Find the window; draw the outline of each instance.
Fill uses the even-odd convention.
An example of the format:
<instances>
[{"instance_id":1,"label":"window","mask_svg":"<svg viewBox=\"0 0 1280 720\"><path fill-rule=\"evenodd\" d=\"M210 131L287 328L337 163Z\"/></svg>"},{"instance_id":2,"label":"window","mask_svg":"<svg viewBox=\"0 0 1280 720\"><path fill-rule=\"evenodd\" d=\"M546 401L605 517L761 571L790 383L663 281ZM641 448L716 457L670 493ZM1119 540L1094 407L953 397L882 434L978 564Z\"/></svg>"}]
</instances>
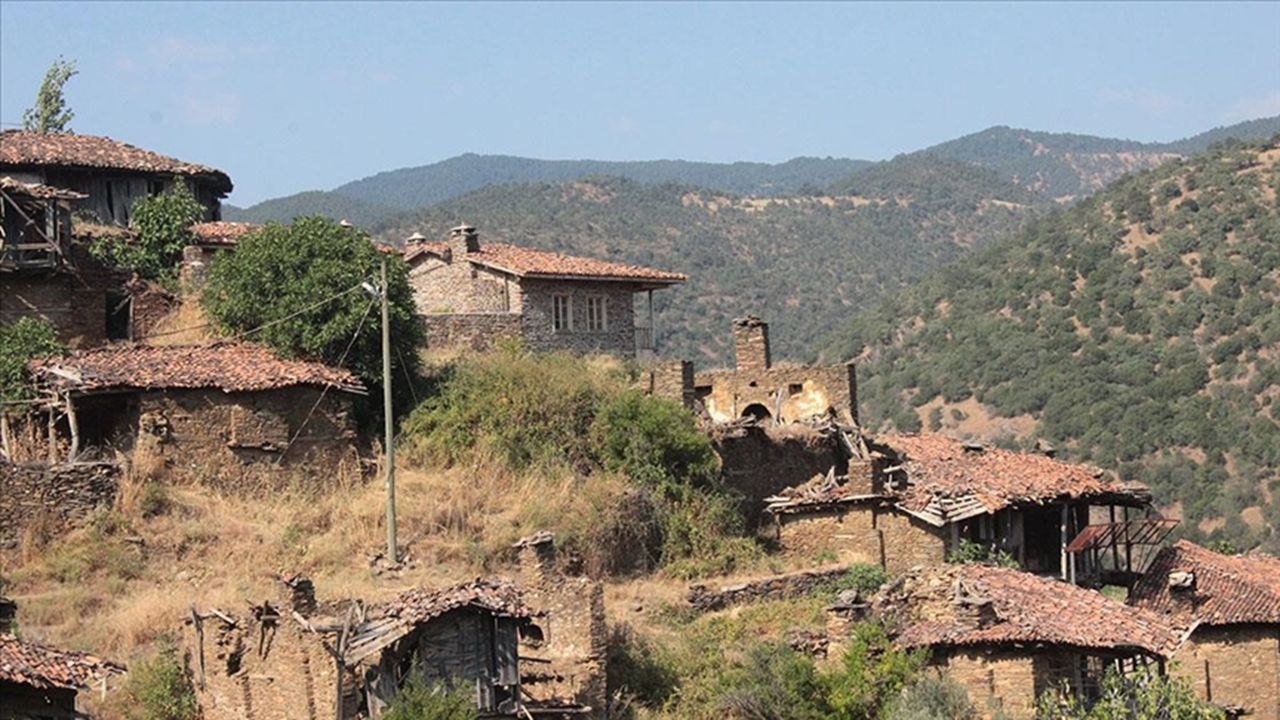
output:
<instances>
[{"instance_id":1,"label":"window","mask_svg":"<svg viewBox=\"0 0 1280 720\"><path fill-rule=\"evenodd\" d=\"M591 332L604 332L607 328L607 311L606 297L602 296L587 296L587 330Z\"/></svg>"},{"instance_id":2,"label":"window","mask_svg":"<svg viewBox=\"0 0 1280 720\"><path fill-rule=\"evenodd\" d=\"M567 295L553 295L553 330L557 332L568 331L572 330L572 308L571 297Z\"/></svg>"}]
</instances>

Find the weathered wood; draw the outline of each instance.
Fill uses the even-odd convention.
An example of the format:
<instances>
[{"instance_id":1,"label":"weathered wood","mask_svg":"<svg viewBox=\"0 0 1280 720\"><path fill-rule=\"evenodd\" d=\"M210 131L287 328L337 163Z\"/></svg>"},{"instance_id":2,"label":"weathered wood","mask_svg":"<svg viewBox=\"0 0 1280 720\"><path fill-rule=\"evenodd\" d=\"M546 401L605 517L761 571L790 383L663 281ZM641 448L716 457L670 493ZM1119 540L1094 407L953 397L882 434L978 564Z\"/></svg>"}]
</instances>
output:
<instances>
[{"instance_id":1,"label":"weathered wood","mask_svg":"<svg viewBox=\"0 0 1280 720\"><path fill-rule=\"evenodd\" d=\"M78 419L70 393L66 393L65 400L66 414L71 436L70 449L69 447L67 462L73 463L79 454L80 444L80 435Z\"/></svg>"},{"instance_id":2,"label":"weathered wood","mask_svg":"<svg viewBox=\"0 0 1280 720\"><path fill-rule=\"evenodd\" d=\"M193 603L190 608L190 614L197 638L198 670L198 684L201 691L206 690L206 675L203 626L203 619L196 609L196 607Z\"/></svg>"}]
</instances>

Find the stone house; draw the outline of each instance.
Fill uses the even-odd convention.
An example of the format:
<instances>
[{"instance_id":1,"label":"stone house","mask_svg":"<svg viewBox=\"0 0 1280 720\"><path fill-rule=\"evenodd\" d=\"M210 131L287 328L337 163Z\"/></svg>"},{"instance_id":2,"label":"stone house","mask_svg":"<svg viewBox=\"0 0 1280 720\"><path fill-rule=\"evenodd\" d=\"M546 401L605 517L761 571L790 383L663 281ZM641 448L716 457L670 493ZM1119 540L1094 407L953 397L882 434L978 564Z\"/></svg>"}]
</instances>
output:
<instances>
[{"instance_id":1,"label":"stone house","mask_svg":"<svg viewBox=\"0 0 1280 720\"><path fill-rule=\"evenodd\" d=\"M0 175L7 175L21 182L36 183L72 190L85 196L74 200L72 210L86 213L109 225L128 226L134 203L137 199L163 193L175 183L184 182L206 210L206 220L220 220L221 201L233 188L230 178L220 170L179 160L108 138L70 133L41 133L24 130L0 131Z\"/></svg>"},{"instance_id":2,"label":"stone house","mask_svg":"<svg viewBox=\"0 0 1280 720\"><path fill-rule=\"evenodd\" d=\"M525 717L541 715L545 708L526 702L522 694L519 643L521 636L542 636L534 620L540 615L525 604L522 588L502 581L479 580L438 590L408 589L386 603L335 602L317 603L309 580L294 578L287 581L290 596L275 605L267 601L238 616L213 609L189 616L183 635L204 717L208 720L252 718L263 720L379 717L409 679L417 675L423 679L473 691L478 712L485 717Z\"/></svg>"},{"instance_id":3,"label":"stone house","mask_svg":"<svg viewBox=\"0 0 1280 720\"><path fill-rule=\"evenodd\" d=\"M784 552L810 557L879 565L895 575L916 566L940 565L966 540L990 550L1008 553L1029 572L1055 575L1081 583L1124 582L1131 578L1150 547L1167 536L1177 522L1156 517L1146 487L1109 481L1099 470L1037 454L1016 452L953 440L939 435L900 434L865 439L866 455L848 460L848 476L819 479L769 498L768 509ZM1107 539L1108 546L1086 545L1077 552L1067 550L1081 534ZM1111 528L1111 534L1097 534L1098 528ZM1110 523L1119 510L1123 519Z\"/></svg>"},{"instance_id":4,"label":"stone house","mask_svg":"<svg viewBox=\"0 0 1280 720\"><path fill-rule=\"evenodd\" d=\"M855 367L853 363L832 367L776 366L772 363L767 324L755 315L734 320L735 367L728 369L696 373L693 378L693 395L713 422L726 423L748 417L777 424L794 422L817 418L830 418L849 425L857 425Z\"/></svg>"},{"instance_id":5,"label":"stone house","mask_svg":"<svg viewBox=\"0 0 1280 720\"><path fill-rule=\"evenodd\" d=\"M190 229L193 239L192 244L184 248L181 271L181 276L184 282L197 286L202 283L215 256L221 253L233 250L243 236L250 231L262 228L258 224L239 222L213 221L194 224Z\"/></svg>"},{"instance_id":6,"label":"stone house","mask_svg":"<svg viewBox=\"0 0 1280 720\"><path fill-rule=\"evenodd\" d=\"M1173 653L1172 672L1190 679L1201 698L1231 710L1237 716L1280 718L1280 559L1258 555L1225 556L1181 539L1160 552L1129 595L1128 603L1158 615L1177 630L1182 640Z\"/></svg>"},{"instance_id":7,"label":"stone house","mask_svg":"<svg viewBox=\"0 0 1280 720\"><path fill-rule=\"evenodd\" d=\"M653 291L686 281L682 274L495 243L481 243L475 228L464 225L453 229L445 242L429 242L416 233L404 244L403 257L409 265L415 300L426 331L427 347L485 349L501 338L521 338L526 347L537 351L566 350L579 353L607 353L630 357L654 351ZM642 319L637 319L637 294L646 294Z\"/></svg>"},{"instance_id":8,"label":"stone house","mask_svg":"<svg viewBox=\"0 0 1280 720\"><path fill-rule=\"evenodd\" d=\"M108 676L125 672L123 666L87 653L59 649L21 640L10 633L4 618L0 616L0 718L7 720L72 720L87 717L77 709L77 695L81 690L99 689L108 682Z\"/></svg>"},{"instance_id":9,"label":"stone house","mask_svg":"<svg viewBox=\"0 0 1280 720\"><path fill-rule=\"evenodd\" d=\"M357 440L351 413L354 397L366 391L348 371L311 362L280 359L263 346L230 343L205 346L158 346L118 345L32 362L29 367L42 403L37 407L49 426L46 449L50 465L64 458L70 461L124 452L137 468L147 468L168 477L193 480L228 489L254 490L279 484L282 471L295 471L327 480L358 471Z\"/></svg>"},{"instance_id":10,"label":"stone house","mask_svg":"<svg viewBox=\"0 0 1280 720\"><path fill-rule=\"evenodd\" d=\"M871 613L886 624L897 647L926 650L929 665L942 670L965 687L975 708L990 715L1000 710L1015 717L1030 717L1037 696L1064 683L1085 698L1096 697L1100 678L1109 665L1124 671L1151 663L1160 671L1178 636L1154 614L1113 601L1099 593L1016 570L978 564L915 568L871 598ZM847 634L848 617L832 616L829 652L838 657Z\"/></svg>"}]
</instances>

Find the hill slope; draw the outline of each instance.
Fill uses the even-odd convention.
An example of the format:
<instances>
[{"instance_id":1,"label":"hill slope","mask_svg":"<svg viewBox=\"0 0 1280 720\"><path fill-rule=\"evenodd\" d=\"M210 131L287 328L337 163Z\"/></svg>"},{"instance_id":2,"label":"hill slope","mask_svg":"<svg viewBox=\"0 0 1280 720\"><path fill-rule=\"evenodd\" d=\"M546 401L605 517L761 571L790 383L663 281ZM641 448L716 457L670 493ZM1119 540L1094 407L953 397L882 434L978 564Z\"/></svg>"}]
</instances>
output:
<instances>
[{"instance_id":1,"label":"hill slope","mask_svg":"<svg viewBox=\"0 0 1280 720\"><path fill-rule=\"evenodd\" d=\"M1024 442L1038 436L1065 447L1074 459L1092 461L1149 483L1166 504L1182 506L1191 534L1218 532L1239 544L1277 543L1273 528L1280 527L1280 503L1270 499L1280 488L1280 212L1277 201L1279 150L1274 142L1252 145L1229 143L1208 154L1135 175L1065 211L1043 218L1026 231L937 273L857 318L828 349L828 355L862 356L860 398L865 421L909 428L921 425ZM980 428L971 423L992 414L996 425Z\"/></svg>"},{"instance_id":2,"label":"hill slope","mask_svg":"<svg viewBox=\"0 0 1280 720\"><path fill-rule=\"evenodd\" d=\"M729 320L750 311L773 322L777 357L801 360L813 356L814 342L843 320L852 309L864 307L885 291L897 289L923 272L958 258L968 249L1018 228L1030 211L1027 193L983 170L961 163L924 163L905 159L883 164L894 183L867 184L870 195L751 199L675 184L652 185L616 178L599 178L572 183L521 184L490 187L438 205L399 216L375 228L377 236L396 244L416 230L429 237L442 237L461 220L476 225L484 238L573 254L612 259L687 273L691 278L684 287L655 294L661 344L667 354L715 362L728 360Z\"/></svg>"}]
</instances>

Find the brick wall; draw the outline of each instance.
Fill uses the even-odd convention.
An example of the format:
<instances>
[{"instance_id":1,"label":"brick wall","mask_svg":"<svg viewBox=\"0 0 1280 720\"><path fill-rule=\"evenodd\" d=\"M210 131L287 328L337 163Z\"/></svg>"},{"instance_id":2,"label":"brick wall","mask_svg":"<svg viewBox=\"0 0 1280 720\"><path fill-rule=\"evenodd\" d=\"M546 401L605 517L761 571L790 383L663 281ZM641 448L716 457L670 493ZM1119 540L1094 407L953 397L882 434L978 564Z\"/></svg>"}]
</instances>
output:
<instances>
[{"instance_id":1,"label":"brick wall","mask_svg":"<svg viewBox=\"0 0 1280 720\"><path fill-rule=\"evenodd\" d=\"M419 315L425 331L425 344L428 349L460 348L481 351L492 349L499 340L520 338L522 331L522 317L517 313L505 313L456 313Z\"/></svg>"},{"instance_id":2,"label":"brick wall","mask_svg":"<svg viewBox=\"0 0 1280 720\"><path fill-rule=\"evenodd\" d=\"M1245 707L1253 717L1280 718L1280 625L1242 626L1206 627L1198 629L1173 657L1169 672L1188 678L1200 696L1220 705Z\"/></svg>"},{"instance_id":3,"label":"brick wall","mask_svg":"<svg viewBox=\"0 0 1280 720\"><path fill-rule=\"evenodd\" d=\"M118 490L119 468L113 465L101 463L45 467L12 465L0 461L0 547L16 547L26 529L38 525L42 531L56 533L62 530L83 525L98 511L112 507Z\"/></svg>"},{"instance_id":4,"label":"brick wall","mask_svg":"<svg viewBox=\"0 0 1280 720\"><path fill-rule=\"evenodd\" d=\"M868 503L800 514L779 515L779 540L784 552L789 555L810 560L832 556L841 563L879 564L894 576L916 566L936 566L944 563L946 544L941 531L890 508L878 508Z\"/></svg>"},{"instance_id":5,"label":"brick wall","mask_svg":"<svg viewBox=\"0 0 1280 720\"><path fill-rule=\"evenodd\" d=\"M530 349L542 351L563 350L584 354L605 353L634 358L636 349L633 287L629 284L610 282L524 280L523 285L523 299L521 310L524 317L523 334L526 344ZM554 295L569 295L573 320L572 330L558 331L553 330L553 299ZM606 304L606 329L602 331L587 331L587 299L590 295L604 297Z\"/></svg>"}]
</instances>

